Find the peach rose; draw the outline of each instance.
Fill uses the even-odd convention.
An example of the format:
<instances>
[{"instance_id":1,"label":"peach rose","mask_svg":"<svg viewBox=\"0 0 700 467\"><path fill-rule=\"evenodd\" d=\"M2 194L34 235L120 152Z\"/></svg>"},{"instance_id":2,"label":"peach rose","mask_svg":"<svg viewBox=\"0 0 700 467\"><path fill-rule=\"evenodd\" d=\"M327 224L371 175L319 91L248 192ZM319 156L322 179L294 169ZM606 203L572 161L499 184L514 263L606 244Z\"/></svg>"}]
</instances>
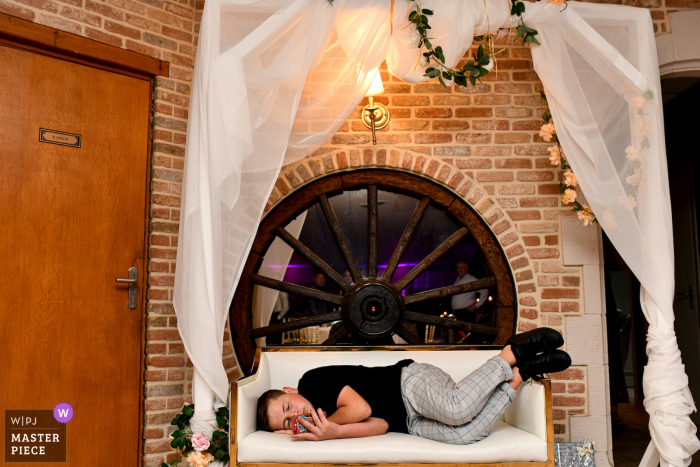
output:
<instances>
[{"instance_id":1,"label":"peach rose","mask_svg":"<svg viewBox=\"0 0 700 467\"><path fill-rule=\"evenodd\" d=\"M204 451L208 449L210 445L210 443L205 434L201 433L196 433L192 436L191 441L193 448L197 451Z\"/></svg>"},{"instance_id":2,"label":"peach rose","mask_svg":"<svg viewBox=\"0 0 700 467\"><path fill-rule=\"evenodd\" d=\"M641 110L645 107L646 101L647 100L642 97L635 97L632 101L632 105L635 110Z\"/></svg>"},{"instance_id":3,"label":"peach rose","mask_svg":"<svg viewBox=\"0 0 700 467\"><path fill-rule=\"evenodd\" d=\"M634 186L638 185L641 179L641 170L637 168L637 169L634 170L634 174L626 177L626 182L631 185Z\"/></svg>"},{"instance_id":4,"label":"peach rose","mask_svg":"<svg viewBox=\"0 0 700 467\"><path fill-rule=\"evenodd\" d=\"M614 214L612 212L611 208L607 208L603 213L602 217L598 220L605 229L615 229L618 225L616 222Z\"/></svg>"},{"instance_id":5,"label":"peach rose","mask_svg":"<svg viewBox=\"0 0 700 467\"><path fill-rule=\"evenodd\" d=\"M554 145L556 146L549 147L548 149L550 153L549 160L550 158L551 165L556 166L560 164L561 152L558 145Z\"/></svg>"},{"instance_id":6,"label":"peach rose","mask_svg":"<svg viewBox=\"0 0 700 467\"><path fill-rule=\"evenodd\" d=\"M550 0L550 4L551 3L555 5L562 5L564 4L566 0Z\"/></svg>"},{"instance_id":7,"label":"peach rose","mask_svg":"<svg viewBox=\"0 0 700 467\"><path fill-rule=\"evenodd\" d=\"M569 169L568 169L563 173L564 179L564 183L568 186L576 187L578 184L576 177L573 172Z\"/></svg>"},{"instance_id":8,"label":"peach rose","mask_svg":"<svg viewBox=\"0 0 700 467\"><path fill-rule=\"evenodd\" d=\"M632 146L628 146L625 150L628 160L633 161L638 159L640 155L640 151L636 148Z\"/></svg>"},{"instance_id":9,"label":"peach rose","mask_svg":"<svg viewBox=\"0 0 700 467\"><path fill-rule=\"evenodd\" d=\"M649 132L652 128L652 126L651 125L647 125L643 122L639 121L633 124L633 131L639 135L639 136L646 137Z\"/></svg>"},{"instance_id":10,"label":"peach rose","mask_svg":"<svg viewBox=\"0 0 700 467\"><path fill-rule=\"evenodd\" d=\"M205 467L216 458L208 452L192 451L185 459L193 466L200 467Z\"/></svg>"},{"instance_id":11,"label":"peach rose","mask_svg":"<svg viewBox=\"0 0 700 467\"><path fill-rule=\"evenodd\" d=\"M552 140L552 136L556 134L555 126L551 123L547 123L542 126L540 131L540 135L543 139L543 140L548 142Z\"/></svg>"},{"instance_id":12,"label":"peach rose","mask_svg":"<svg viewBox=\"0 0 700 467\"><path fill-rule=\"evenodd\" d=\"M628 210L632 210L636 207L637 203L635 198L631 195L627 195L629 196L619 196L618 200L618 204Z\"/></svg>"},{"instance_id":13,"label":"peach rose","mask_svg":"<svg viewBox=\"0 0 700 467\"><path fill-rule=\"evenodd\" d=\"M575 190L571 189L566 189L563 194L562 197L562 204L568 204L575 201L577 194Z\"/></svg>"},{"instance_id":14,"label":"peach rose","mask_svg":"<svg viewBox=\"0 0 700 467\"><path fill-rule=\"evenodd\" d=\"M587 205L583 205L583 209L578 211L577 210L577 214L578 218L584 222L584 226L586 226L593 222L595 219L595 217L590 209L591 208Z\"/></svg>"}]
</instances>

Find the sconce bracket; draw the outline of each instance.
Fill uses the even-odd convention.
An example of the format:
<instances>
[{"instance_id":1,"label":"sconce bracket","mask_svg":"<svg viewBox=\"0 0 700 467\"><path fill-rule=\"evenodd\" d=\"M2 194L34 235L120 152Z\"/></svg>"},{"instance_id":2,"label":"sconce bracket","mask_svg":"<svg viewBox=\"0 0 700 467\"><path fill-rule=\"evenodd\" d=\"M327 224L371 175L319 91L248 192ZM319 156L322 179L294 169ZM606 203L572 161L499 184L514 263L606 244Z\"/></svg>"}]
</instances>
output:
<instances>
[{"instance_id":1,"label":"sconce bracket","mask_svg":"<svg viewBox=\"0 0 700 467\"><path fill-rule=\"evenodd\" d=\"M375 107L375 129L379 130L387 126L389 122L390 118L389 112L386 106L380 103L374 102L371 108L369 104L363 109L362 120L366 127L371 129L372 125L371 118L370 119L371 112L367 110Z\"/></svg>"}]
</instances>

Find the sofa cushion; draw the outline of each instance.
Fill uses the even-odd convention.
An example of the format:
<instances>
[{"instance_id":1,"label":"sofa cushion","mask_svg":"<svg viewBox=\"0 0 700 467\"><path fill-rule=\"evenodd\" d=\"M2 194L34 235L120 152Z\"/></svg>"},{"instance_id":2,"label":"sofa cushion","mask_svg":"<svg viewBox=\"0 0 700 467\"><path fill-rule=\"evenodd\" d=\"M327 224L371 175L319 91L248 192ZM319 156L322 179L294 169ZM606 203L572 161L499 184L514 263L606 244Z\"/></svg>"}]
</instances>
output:
<instances>
[{"instance_id":1,"label":"sofa cushion","mask_svg":"<svg viewBox=\"0 0 700 467\"><path fill-rule=\"evenodd\" d=\"M405 463L487 463L504 462L547 461L547 443L537 436L499 421L489 436L483 440L466 446L451 445L400 433L390 433L380 436L352 439L328 440L320 442L292 441L291 436L261 431L257 431L245 437L238 445L238 462L247 463Z\"/></svg>"}]
</instances>

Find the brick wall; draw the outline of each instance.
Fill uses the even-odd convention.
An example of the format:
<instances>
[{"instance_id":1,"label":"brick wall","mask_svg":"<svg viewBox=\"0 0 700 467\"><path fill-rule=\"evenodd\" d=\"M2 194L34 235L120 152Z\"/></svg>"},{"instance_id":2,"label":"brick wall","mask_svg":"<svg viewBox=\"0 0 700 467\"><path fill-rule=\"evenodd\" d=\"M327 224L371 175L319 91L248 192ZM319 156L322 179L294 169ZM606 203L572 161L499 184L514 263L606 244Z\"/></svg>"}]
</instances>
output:
<instances>
[{"instance_id":1,"label":"brick wall","mask_svg":"<svg viewBox=\"0 0 700 467\"><path fill-rule=\"evenodd\" d=\"M382 73L387 92L376 100L388 104L393 118L388 130L379 132L379 144L372 147L357 110L328 145L312 156L285 169L269 202L273 205L309 179L332 171L347 170L366 165L386 165L430 177L458 192L480 212L503 243L515 272L520 304L519 330L541 325L556 327L566 333L563 316L582 314L581 270L562 266L560 217L572 215L559 204L556 187L558 172L548 165L545 144L538 138L539 117L545 109L539 97L540 84L532 69L528 47L508 46L499 56L498 80L493 72L481 87L444 89L434 83L410 85ZM0 0L0 12L170 62L170 77L156 79L153 136L148 303L144 465L156 466L175 457L168 447L169 422L184 402L191 400L191 367L178 334L172 299L186 128L197 35L203 0ZM586 367L576 367L554 377L556 438L566 440L569 436L568 416L587 413ZM668 13L679 9L700 8L700 0L603 0L650 8L656 33L670 32ZM224 360L231 379L239 375L228 330L225 335Z\"/></svg>"}]
</instances>

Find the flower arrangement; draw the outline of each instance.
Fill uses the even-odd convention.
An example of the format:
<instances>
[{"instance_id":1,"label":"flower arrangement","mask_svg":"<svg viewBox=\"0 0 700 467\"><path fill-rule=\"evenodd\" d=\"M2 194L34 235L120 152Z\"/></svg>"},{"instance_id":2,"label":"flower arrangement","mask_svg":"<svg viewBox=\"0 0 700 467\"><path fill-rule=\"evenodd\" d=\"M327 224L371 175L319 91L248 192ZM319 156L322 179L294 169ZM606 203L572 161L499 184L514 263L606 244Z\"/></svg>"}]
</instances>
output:
<instances>
[{"instance_id":1,"label":"flower arrangement","mask_svg":"<svg viewBox=\"0 0 700 467\"><path fill-rule=\"evenodd\" d=\"M493 66L490 57L494 55L492 44L492 35L478 36L473 37L478 42L485 42L490 51L485 53L483 45L479 45L478 52L460 68L454 69L446 65L443 51L440 46L434 48L427 33L431 28L427 18L435 13L431 10L421 8L420 0L408 0L408 16L409 24L415 28L409 37L409 43L420 49L424 46L427 50L419 59L420 64L427 67L423 76L438 78L443 87L447 87L446 80L466 87L468 82L475 86L477 80L482 83L481 78L490 72ZM520 0L512 0L511 14L519 16L519 22L516 29L517 33L515 39L523 37L524 42L540 45L535 37L538 33L523 22L522 15L525 11L525 3Z\"/></svg>"},{"instance_id":2,"label":"flower arrangement","mask_svg":"<svg viewBox=\"0 0 700 467\"><path fill-rule=\"evenodd\" d=\"M173 432L170 436L172 448L182 454L191 466L204 467L214 461L221 461L226 462L230 460L229 453L229 413L227 408L221 407L216 412L216 418L219 428L213 432L210 440L205 434L192 432L190 425L190 420L194 414L194 404L184 403L180 414L176 415L170 424L178 426L178 430ZM172 460L169 465L164 462L161 467L176 467L179 460Z\"/></svg>"},{"instance_id":3,"label":"flower arrangement","mask_svg":"<svg viewBox=\"0 0 700 467\"><path fill-rule=\"evenodd\" d=\"M583 221L584 226L597 222L597 219L588 205L582 204L577 200L577 193L575 188L578 184L576 177L566 159L556 134L556 129L553 123L551 122L552 116L546 112L542 116L545 123L541 126L540 135L544 141L557 143L555 145L548 148L550 154L549 158L552 166L560 166L563 171L562 179L559 183L559 188L562 195L562 204L574 204L572 211L577 213L578 218ZM543 101L546 102L546 96L542 94Z\"/></svg>"}]
</instances>

